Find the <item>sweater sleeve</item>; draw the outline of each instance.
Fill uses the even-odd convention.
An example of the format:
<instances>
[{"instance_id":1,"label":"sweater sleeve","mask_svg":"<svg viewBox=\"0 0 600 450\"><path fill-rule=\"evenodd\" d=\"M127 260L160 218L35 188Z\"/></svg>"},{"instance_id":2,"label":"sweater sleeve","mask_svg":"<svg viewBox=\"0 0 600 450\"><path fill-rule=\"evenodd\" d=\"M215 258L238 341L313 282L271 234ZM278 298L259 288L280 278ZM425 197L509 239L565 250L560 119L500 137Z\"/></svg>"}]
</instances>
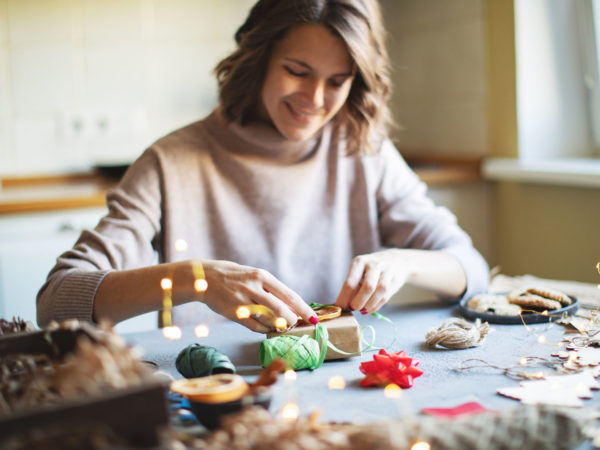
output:
<instances>
[{"instance_id":1,"label":"sweater sleeve","mask_svg":"<svg viewBox=\"0 0 600 450\"><path fill-rule=\"evenodd\" d=\"M387 247L438 250L442 250L451 254L459 261L463 268L467 279L467 287L462 296L468 298L476 294L487 290L489 278L489 267L479 252L473 247L471 239L458 225L455 217L447 208L435 205L427 193L427 187L408 166L392 143L387 139L381 149L380 182L377 195L380 233L382 238L382 244Z\"/></svg>"},{"instance_id":2,"label":"sweater sleeve","mask_svg":"<svg viewBox=\"0 0 600 450\"><path fill-rule=\"evenodd\" d=\"M153 150L149 149L130 167L117 187L107 194L108 215L102 218L94 230L84 230L73 248L60 255L37 296L37 321L41 327L53 320L62 320L73 318L88 321L93 321L93 304L96 293L106 274L113 270L129 269L151 264L155 258L155 250L159 244L161 213L161 178L158 158Z\"/></svg>"}]
</instances>

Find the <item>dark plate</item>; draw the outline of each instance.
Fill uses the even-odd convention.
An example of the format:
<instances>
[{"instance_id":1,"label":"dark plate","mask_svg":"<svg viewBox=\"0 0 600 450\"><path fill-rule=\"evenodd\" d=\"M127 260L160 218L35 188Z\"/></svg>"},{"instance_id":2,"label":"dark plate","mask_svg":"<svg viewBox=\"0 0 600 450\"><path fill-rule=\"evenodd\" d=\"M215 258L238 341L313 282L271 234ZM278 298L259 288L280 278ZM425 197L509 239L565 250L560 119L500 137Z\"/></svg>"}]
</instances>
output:
<instances>
[{"instance_id":1,"label":"dark plate","mask_svg":"<svg viewBox=\"0 0 600 450\"><path fill-rule=\"evenodd\" d=\"M575 297L569 296L573 301L572 304L557 310L549 311L547 316L540 313L535 313L525 312L520 315L512 316L499 315L491 313L487 313L476 311L467 307L466 304L469 299L462 299L459 304L458 308L462 315L471 319L480 319L491 323L506 324L519 324L545 323L558 320L564 315L573 315L577 310L579 306L579 302Z\"/></svg>"}]
</instances>

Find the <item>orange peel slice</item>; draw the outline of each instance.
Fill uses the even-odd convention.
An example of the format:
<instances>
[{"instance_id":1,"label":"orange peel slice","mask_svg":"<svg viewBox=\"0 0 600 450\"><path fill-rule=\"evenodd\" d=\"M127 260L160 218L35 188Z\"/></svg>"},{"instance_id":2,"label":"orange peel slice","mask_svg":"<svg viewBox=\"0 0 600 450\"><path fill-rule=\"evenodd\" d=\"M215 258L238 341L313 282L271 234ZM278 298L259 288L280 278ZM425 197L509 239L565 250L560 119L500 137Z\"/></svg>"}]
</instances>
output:
<instances>
[{"instance_id":1,"label":"orange peel slice","mask_svg":"<svg viewBox=\"0 0 600 450\"><path fill-rule=\"evenodd\" d=\"M170 386L171 391L182 395L192 401L212 404L229 402L237 400L244 396L249 390L249 386L240 375L232 374L217 374L204 377L185 379L181 379L173 381Z\"/></svg>"},{"instance_id":2,"label":"orange peel slice","mask_svg":"<svg viewBox=\"0 0 600 450\"><path fill-rule=\"evenodd\" d=\"M338 306L334 305L327 305L314 309L315 313L319 321L329 320L341 316L342 312L342 308Z\"/></svg>"}]
</instances>

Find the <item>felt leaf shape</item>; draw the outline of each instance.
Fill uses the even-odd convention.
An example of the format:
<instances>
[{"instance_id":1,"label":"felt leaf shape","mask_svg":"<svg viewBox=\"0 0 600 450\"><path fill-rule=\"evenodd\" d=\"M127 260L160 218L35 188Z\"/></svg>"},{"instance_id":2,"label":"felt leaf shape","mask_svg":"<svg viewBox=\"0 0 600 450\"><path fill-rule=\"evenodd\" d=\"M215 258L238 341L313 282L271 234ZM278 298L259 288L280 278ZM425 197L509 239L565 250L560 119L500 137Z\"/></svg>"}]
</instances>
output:
<instances>
[{"instance_id":1,"label":"felt leaf shape","mask_svg":"<svg viewBox=\"0 0 600 450\"><path fill-rule=\"evenodd\" d=\"M360 383L363 386L379 386L393 383L402 388L410 388L413 384L413 380L423 374L423 371L416 366L420 363L420 360L407 357L405 350L395 353L388 353L385 349L381 349L378 353L373 356L373 361L368 361L360 363L360 370L365 376Z\"/></svg>"}]
</instances>

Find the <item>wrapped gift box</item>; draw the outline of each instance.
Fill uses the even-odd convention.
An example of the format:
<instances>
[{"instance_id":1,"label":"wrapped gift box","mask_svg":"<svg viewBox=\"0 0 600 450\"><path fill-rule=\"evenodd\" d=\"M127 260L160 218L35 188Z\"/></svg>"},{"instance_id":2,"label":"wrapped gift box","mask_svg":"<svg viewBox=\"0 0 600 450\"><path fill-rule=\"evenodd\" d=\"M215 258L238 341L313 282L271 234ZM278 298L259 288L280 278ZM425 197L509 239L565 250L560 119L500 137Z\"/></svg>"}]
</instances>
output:
<instances>
[{"instance_id":1,"label":"wrapped gift box","mask_svg":"<svg viewBox=\"0 0 600 450\"><path fill-rule=\"evenodd\" d=\"M327 360L340 359L360 355L361 349L361 338L359 325L352 313L347 312L336 318L321 322L322 326L327 329L329 342L338 349L345 353L341 353L329 347L328 347L325 359ZM273 332L268 334L268 338L283 335L290 335L299 336L308 335L315 338L315 325L308 324L297 326L285 332Z\"/></svg>"}]
</instances>

